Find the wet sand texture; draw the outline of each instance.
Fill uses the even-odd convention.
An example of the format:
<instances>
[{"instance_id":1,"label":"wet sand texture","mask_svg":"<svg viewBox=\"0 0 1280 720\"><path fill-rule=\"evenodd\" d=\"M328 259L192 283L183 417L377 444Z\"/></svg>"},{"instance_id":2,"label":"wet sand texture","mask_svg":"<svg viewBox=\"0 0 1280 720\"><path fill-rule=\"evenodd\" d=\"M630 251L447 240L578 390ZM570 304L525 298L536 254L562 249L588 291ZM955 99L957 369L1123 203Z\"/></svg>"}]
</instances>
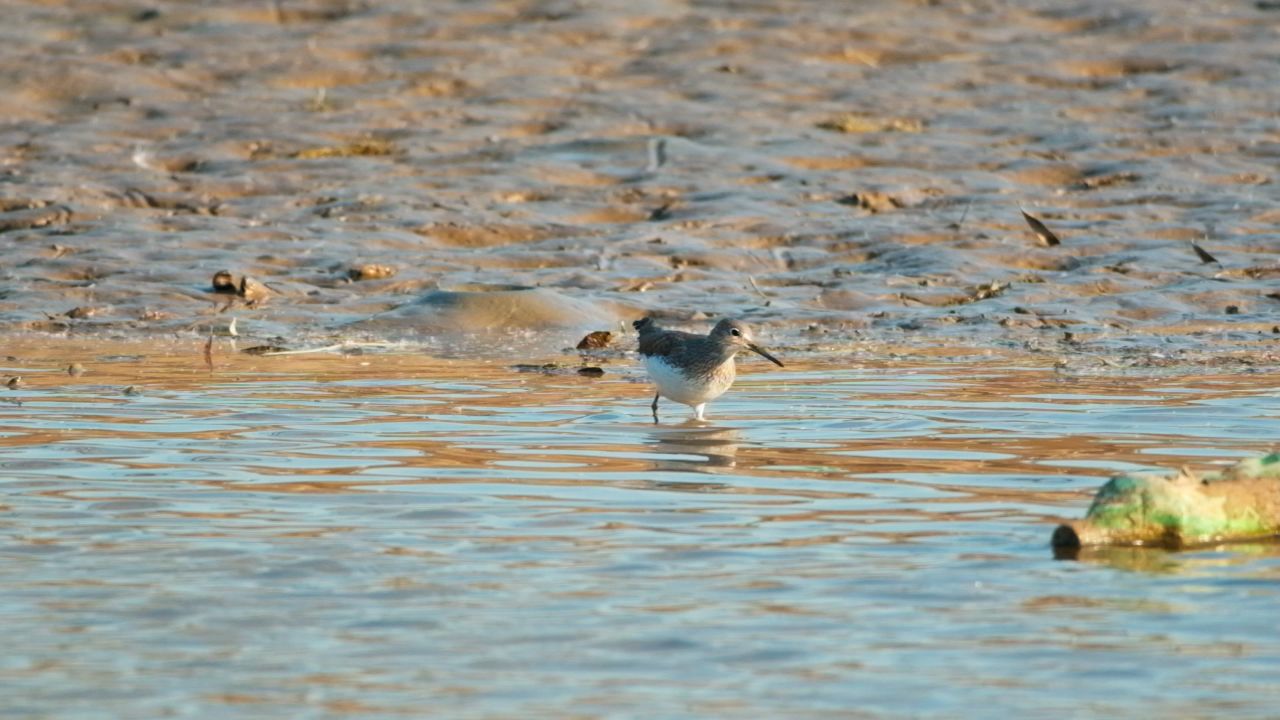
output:
<instances>
[{"instance_id":1,"label":"wet sand texture","mask_svg":"<svg viewBox=\"0 0 1280 720\"><path fill-rule=\"evenodd\" d=\"M565 295L546 288L519 288L515 289L485 289L469 291L432 290L416 300L357 324L361 328L375 328L381 331L400 329L435 335L473 333L481 331L532 330L563 333L566 342L594 328L615 326L620 317L605 306Z\"/></svg>"},{"instance_id":2,"label":"wet sand texture","mask_svg":"<svg viewBox=\"0 0 1280 720\"><path fill-rule=\"evenodd\" d=\"M7 257L0 316L6 329L110 333L203 332L232 313L247 336L330 335L409 302L396 317L415 316L422 293L490 284L548 288L571 303L665 310L685 319L743 314L787 344L846 342L862 330L919 341L1061 348L1064 333L1093 352L1254 349L1274 343L1280 252L1275 174L1280 141L1274 122L1275 29L1280 13L1269 3L1177 4L1163 2L795 3L338 2L326 0L138 4L93 1L9 4L0 34L0 155L5 181L0 230ZM255 304L213 294L207 279L220 268L263 282L271 297ZM449 325L482 326L491 316L478 305L453 305ZM1061 242L1027 225L1023 210ZM359 271L373 265L397 269L393 275ZM531 329L549 319L530 307Z\"/></svg>"}]
</instances>

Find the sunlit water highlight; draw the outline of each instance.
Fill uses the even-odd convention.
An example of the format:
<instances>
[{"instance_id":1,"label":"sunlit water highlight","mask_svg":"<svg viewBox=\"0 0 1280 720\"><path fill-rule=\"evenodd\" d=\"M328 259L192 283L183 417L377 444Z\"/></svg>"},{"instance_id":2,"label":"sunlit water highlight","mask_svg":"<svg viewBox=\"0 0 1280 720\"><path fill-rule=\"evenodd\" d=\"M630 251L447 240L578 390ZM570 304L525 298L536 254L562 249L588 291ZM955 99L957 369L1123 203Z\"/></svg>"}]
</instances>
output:
<instances>
[{"instance_id":1,"label":"sunlit water highlight","mask_svg":"<svg viewBox=\"0 0 1280 720\"><path fill-rule=\"evenodd\" d=\"M709 408L711 424L686 423L687 409L666 405L663 425L649 421L647 391L633 369L609 367L605 378L514 373L503 364L432 360L412 355L222 359L212 374L191 353L90 363L90 373L71 379L39 357L9 362L25 381L0 404L0 613L8 629L0 671L6 699L0 717L335 717L339 716L956 717L977 709L1023 716L1269 716L1278 702L1280 551L1263 543L1184 552L1118 551L1055 562L1046 544L1055 519L1081 515L1092 492L1109 473L1189 464L1205 467L1269 450L1280 435L1276 375L1074 377L993 361L922 366L803 364L772 371L748 364L736 388Z\"/></svg>"}]
</instances>

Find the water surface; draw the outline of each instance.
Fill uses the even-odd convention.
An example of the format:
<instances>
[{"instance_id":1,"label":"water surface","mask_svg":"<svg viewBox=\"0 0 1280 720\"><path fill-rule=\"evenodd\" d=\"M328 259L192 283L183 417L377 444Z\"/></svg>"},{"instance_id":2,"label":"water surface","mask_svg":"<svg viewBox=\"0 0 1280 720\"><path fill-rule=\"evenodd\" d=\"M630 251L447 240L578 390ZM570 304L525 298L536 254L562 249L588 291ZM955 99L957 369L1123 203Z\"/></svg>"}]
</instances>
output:
<instances>
[{"instance_id":1,"label":"water surface","mask_svg":"<svg viewBox=\"0 0 1280 720\"><path fill-rule=\"evenodd\" d=\"M628 365L607 365L603 379L512 372L503 362L440 360L410 353L262 357L216 355L212 374L195 346L178 343L130 357L80 357L90 371L75 379L60 372L66 348L20 347L6 370L25 379L0 405L0 615L10 630L0 667L7 717L637 717L954 717L979 708L1027 717L1270 716L1280 696L1274 681L1280 653L1274 609L1280 596L1280 552L1265 543L1177 552L1118 550L1057 562L1047 546L1054 521L1082 513L1091 492L1111 472L1190 464L1201 469L1271 449L1280 432L1275 374L1084 376L992 358L958 363L794 362L782 371L751 363L730 395L710 406L711 424L690 423L671 406L662 425L648 419L648 392Z\"/></svg>"}]
</instances>

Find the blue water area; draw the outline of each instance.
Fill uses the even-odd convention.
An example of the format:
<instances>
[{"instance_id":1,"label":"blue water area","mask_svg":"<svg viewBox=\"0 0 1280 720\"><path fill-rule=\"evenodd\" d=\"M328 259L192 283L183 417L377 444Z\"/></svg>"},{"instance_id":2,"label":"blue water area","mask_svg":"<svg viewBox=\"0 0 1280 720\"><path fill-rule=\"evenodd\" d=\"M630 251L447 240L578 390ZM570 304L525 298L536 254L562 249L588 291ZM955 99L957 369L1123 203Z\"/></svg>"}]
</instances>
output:
<instances>
[{"instance_id":1,"label":"blue water area","mask_svg":"<svg viewBox=\"0 0 1280 720\"><path fill-rule=\"evenodd\" d=\"M1231 545L1183 553L1119 548L1059 562L1047 546L1055 521L1080 515L1107 474L1189 464L1206 469L1271 449L1280 435L1280 378L1266 375L1072 378L1045 369L947 365L893 371L835 366L752 372L709 410L710 424L687 422L687 409L669 405L661 425L650 420L647 390L627 371L592 380L569 375L518 374L499 366L406 373L375 355L346 380L280 370L150 380L132 397L108 379L12 390L0 410L0 614L8 631L0 659L1 717L926 717L1271 717L1278 703L1280 552L1270 544Z\"/></svg>"}]
</instances>

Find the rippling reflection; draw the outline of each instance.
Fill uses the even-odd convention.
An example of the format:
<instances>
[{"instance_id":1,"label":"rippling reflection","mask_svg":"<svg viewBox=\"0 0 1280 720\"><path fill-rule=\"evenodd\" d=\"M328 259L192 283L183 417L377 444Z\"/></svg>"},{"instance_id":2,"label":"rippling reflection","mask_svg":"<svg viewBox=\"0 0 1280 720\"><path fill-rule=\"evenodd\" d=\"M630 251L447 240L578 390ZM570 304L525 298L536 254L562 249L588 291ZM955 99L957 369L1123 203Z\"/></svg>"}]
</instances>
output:
<instances>
[{"instance_id":1,"label":"rippling reflection","mask_svg":"<svg viewBox=\"0 0 1280 720\"><path fill-rule=\"evenodd\" d=\"M1257 558L1280 559L1280 542L1249 542L1231 543L1179 552L1147 548L1121 547L1077 548L1059 550L1055 548L1054 552L1062 559L1098 564L1124 570L1157 574L1195 574L1216 568L1246 567Z\"/></svg>"},{"instance_id":2,"label":"rippling reflection","mask_svg":"<svg viewBox=\"0 0 1280 720\"><path fill-rule=\"evenodd\" d=\"M16 361L27 381L0 409L0 612L10 627L0 677L17 716L298 715L368 714L509 716L599 714L786 716L795 707L912 715L945 687L935 715L996 702L1020 715L1091 713L1134 715L1271 711L1280 646L1273 632L1280 554L1272 544L1229 545L1177 554L1123 549L1085 551L1078 562L1055 562L1047 542L1056 521L1081 513L1107 474L1184 463L1206 467L1270 449L1280 434L1276 378L1268 375L1062 377L1050 370L993 364L879 367L789 365L786 372L744 375L710 424L651 424L640 375L615 367L601 380L513 373L504 366L396 355L229 359L212 375L188 352L92 362L83 378L53 371L66 363L36 347Z\"/></svg>"},{"instance_id":3,"label":"rippling reflection","mask_svg":"<svg viewBox=\"0 0 1280 720\"><path fill-rule=\"evenodd\" d=\"M655 448L653 470L663 470L714 473L723 468L734 468L742 434L737 429L708 426L693 420L684 424L672 427L659 427L647 432L647 443Z\"/></svg>"}]
</instances>

